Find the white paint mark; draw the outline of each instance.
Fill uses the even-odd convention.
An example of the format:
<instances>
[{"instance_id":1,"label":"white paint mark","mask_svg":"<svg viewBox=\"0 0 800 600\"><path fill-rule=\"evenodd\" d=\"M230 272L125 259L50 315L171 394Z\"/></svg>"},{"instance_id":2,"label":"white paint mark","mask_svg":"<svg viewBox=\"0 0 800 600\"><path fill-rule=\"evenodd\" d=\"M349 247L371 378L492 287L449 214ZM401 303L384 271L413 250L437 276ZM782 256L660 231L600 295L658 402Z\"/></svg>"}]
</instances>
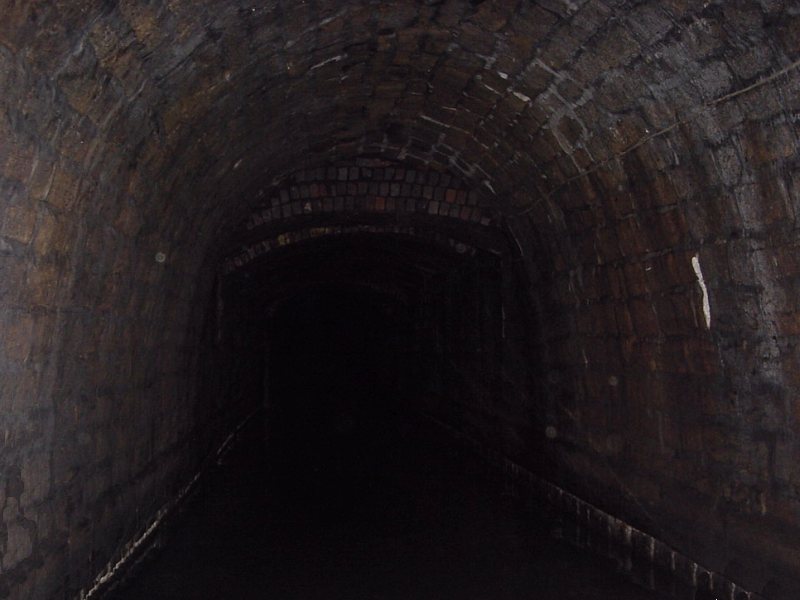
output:
<instances>
[{"instance_id":1,"label":"white paint mark","mask_svg":"<svg viewBox=\"0 0 800 600\"><path fill-rule=\"evenodd\" d=\"M507 80L509 76L508 75L507 73L500 71L497 72L497 73L499 77L503 78L501 79Z\"/></svg>"},{"instance_id":2,"label":"white paint mark","mask_svg":"<svg viewBox=\"0 0 800 600\"><path fill-rule=\"evenodd\" d=\"M711 321L711 317L709 297L707 287L704 280L699 260L699 254L692 257L691 262L700 287L703 295L703 311L707 329L710 329Z\"/></svg>"},{"instance_id":3,"label":"white paint mark","mask_svg":"<svg viewBox=\"0 0 800 600\"><path fill-rule=\"evenodd\" d=\"M514 240L518 248L520 255L520 257L524 257L525 255L522 245L520 241L517 237L516 235L513 235Z\"/></svg>"},{"instance_id":4,"label":"white paint mark","mask_svg":"<svg viewBox=\"0 0 800 600\"><path fill-rule=\"evenodd\" d=\"M311 67L310 72L325 65L333 62L337 62L341 60L345 55L338 55L327 59Z\"/></svg>"},{"instance_id":5,"label":"white paint mark","mask_svg":"<svg viewBox=\"0 0 800 600\"><path fill-rule=\"evenodd\" d=\"M421 119L432 123L439 126L449 129L451 126L442 122L432 118L425 115L420 115Z\"/></svg>"},{"instance_id":6,"label":"white paint mark","mask_svg":"<svg viewBox=\"0 0 800 600\"><path fill-rule=\"evenodd\" d=\"M528 103L531 102L531 98L528 96L522 93L517 91L513 91L513 95L524 102Z\"/></svg>"}]
</instances>

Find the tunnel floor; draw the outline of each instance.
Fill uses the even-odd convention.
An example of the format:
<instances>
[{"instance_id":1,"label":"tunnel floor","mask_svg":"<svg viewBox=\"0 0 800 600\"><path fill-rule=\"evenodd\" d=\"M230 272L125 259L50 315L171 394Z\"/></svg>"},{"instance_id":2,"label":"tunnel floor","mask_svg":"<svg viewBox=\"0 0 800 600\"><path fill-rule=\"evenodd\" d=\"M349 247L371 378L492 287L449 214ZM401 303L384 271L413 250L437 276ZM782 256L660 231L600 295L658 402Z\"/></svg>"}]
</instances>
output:
<instances>
[{"instance_id":1,"label":"tunnel floor","mask_svg":"<svg viewBox=\"0 0 800 600\"><path fill-rule=\"evenodd\" d=\"M645 600L665 597L631 583L608 562L551 537L552 523L537 519L489 483L483 467L444 442L419 421L373 416L358 422L348 417L311 443L305 438L276 439L266 446L260 419L256 419L241 433L237 445L202 483L168 533L166 545L156 552L121 586L109 596L115 600L168 599L438 599L516 599Z\"/></svg>"}]
</instances>

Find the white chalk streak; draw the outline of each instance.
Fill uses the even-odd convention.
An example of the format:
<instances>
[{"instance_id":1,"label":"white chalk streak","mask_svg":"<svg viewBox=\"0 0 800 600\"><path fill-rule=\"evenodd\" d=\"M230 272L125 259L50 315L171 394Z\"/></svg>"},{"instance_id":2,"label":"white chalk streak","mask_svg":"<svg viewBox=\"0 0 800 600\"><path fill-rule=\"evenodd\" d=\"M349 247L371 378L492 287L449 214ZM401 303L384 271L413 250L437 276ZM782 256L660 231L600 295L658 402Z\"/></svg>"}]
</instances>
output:
<instances>
[{"instance_id":1,"label":"white chalk streak","mask_svg":"<svg viewBox=\"0 0 800 600\"><path fill-rule=\"evenodd\" d=\"M318 63L314 65L310 68L310 72L327 64L340 61L343 57L343 55L338 55L333 57L332 57Z\"/></svg>"},{"instance_id":2,"label":"white chalk streak","mask_svg":"<svg viewBox=\"0 0 800 600\"><path fill-rule=\"evenodd\" d=\"M517 91L513 91L512 94L520 100L527 103L531 102L531 98L526 95L522 93Z\"/></svg>"},{"instance_id":3,"label":"white chalk streak","mask_svg":"<svg viewBox=\"0 0 800 600\"><path fill-rule=\"evenodd\" d=\"M711 314L708 290L704 280L699 260L699 255L692 256L691 262L700 287L702 292L703 300L703 311L705 318L706 328L710 330L711 320Z\"/></svg>"}]
</instances>

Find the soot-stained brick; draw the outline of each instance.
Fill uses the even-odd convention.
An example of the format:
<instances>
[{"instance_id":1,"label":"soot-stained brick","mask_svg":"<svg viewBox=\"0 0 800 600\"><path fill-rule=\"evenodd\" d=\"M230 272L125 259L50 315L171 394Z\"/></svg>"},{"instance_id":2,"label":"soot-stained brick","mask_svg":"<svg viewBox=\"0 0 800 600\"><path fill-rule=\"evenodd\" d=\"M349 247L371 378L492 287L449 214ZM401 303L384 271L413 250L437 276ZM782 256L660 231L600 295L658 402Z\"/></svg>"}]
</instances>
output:
<instances>
[{"instance_id":1,"label":"soot-stained brick","mask_svg":"<svg viewBox=\"0 0 800 600\"><path fill-rule=\"evenodd\" d=\"M35 508L42 523L76 541L68 561L57 543L37 547L36 524L10 509L3 515L4 566L15 573L0 585L11 596L41 584L42 597L75 595L95 577L86 564L104 565L143 526L135 513L154 515L244 406L198 398L197 374L186 370L203 355L203 315L228 249L248 256L298 252L334 231L360 237L400 235L472 257L492 246L503 264L517 264L515 297L523 298L519 328L541 352L541 394L525 396L518 380L504 389L531 419L558 414L574 443L568 450L531 432L545 429L508 422L497 448L525 439L524 461L547 455L577 494L635 519L637 503L612 501L638 489L658 516L665 540L711 565L744 564L740 584L753 591L778 590L776 599L797 597L798 545L782 533L800 528L797 472L789 467L800 433L793 401L800 383L792 349L798 336L793 222L798 196L796 114L798 17L786 3L749 0L729 4L560 2L488 3L327 2L243 11L228 2L10 3L0 23L0 288L1 432L9 440L0 453L5 502ZM624 383L626 408L605 408L610 377ZM618 462L605 476L588 466L608 453ZM90 537L84 527L98 511L107 518ZM507 352L538 377L523 348ZM773 462L765 461L757 439L769 441ZM726 400L751 397L750 413ZM710 307L710 329L703 315L703 293Z\"/></svg>"}]
</instances>

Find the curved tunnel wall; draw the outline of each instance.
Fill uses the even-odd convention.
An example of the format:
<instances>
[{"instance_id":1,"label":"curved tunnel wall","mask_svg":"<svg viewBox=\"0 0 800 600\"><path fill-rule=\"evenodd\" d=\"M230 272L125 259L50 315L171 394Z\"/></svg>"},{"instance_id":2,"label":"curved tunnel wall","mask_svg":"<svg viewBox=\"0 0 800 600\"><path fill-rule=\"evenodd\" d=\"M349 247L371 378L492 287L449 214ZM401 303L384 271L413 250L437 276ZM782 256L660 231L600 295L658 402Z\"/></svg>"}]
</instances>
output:
<instances>
[{"instance_id":1,"label":"curved tunnel wall","mask_svg":"<svg viewBox=\"0 0 800 600\"><path fill-rule=\"evenodd\" d=\"M789 2L584 2L272 3L207 2L3 3L0 24L0 296L3 339L0 384L3 468L0 590L12 597L68 597L84 587L187 479L205 451L226 427L218 418L237 411L204 409L196 374L206 340L221 265L250 235L243 224L276 186L300 171L382 160L461 180L502 231L501 262L509 267L503 295L517 298L527 342L512 351L515 374L536 358L536 396L515 399L558 433L552 444L533 426L522 437L550 459L549 475L585 497L657 534L706 565L769 597L789 597L797 585L798 484L796 255L798 60L799 13ZM425 225L438 239L485 241L477 228L437 212ZM388 234L403 215L353 204L359 222ZM343 226L323 208L313 228ZM378 225L362 215L370 210L386 222Z\"/></svg>"}]
</instances>

